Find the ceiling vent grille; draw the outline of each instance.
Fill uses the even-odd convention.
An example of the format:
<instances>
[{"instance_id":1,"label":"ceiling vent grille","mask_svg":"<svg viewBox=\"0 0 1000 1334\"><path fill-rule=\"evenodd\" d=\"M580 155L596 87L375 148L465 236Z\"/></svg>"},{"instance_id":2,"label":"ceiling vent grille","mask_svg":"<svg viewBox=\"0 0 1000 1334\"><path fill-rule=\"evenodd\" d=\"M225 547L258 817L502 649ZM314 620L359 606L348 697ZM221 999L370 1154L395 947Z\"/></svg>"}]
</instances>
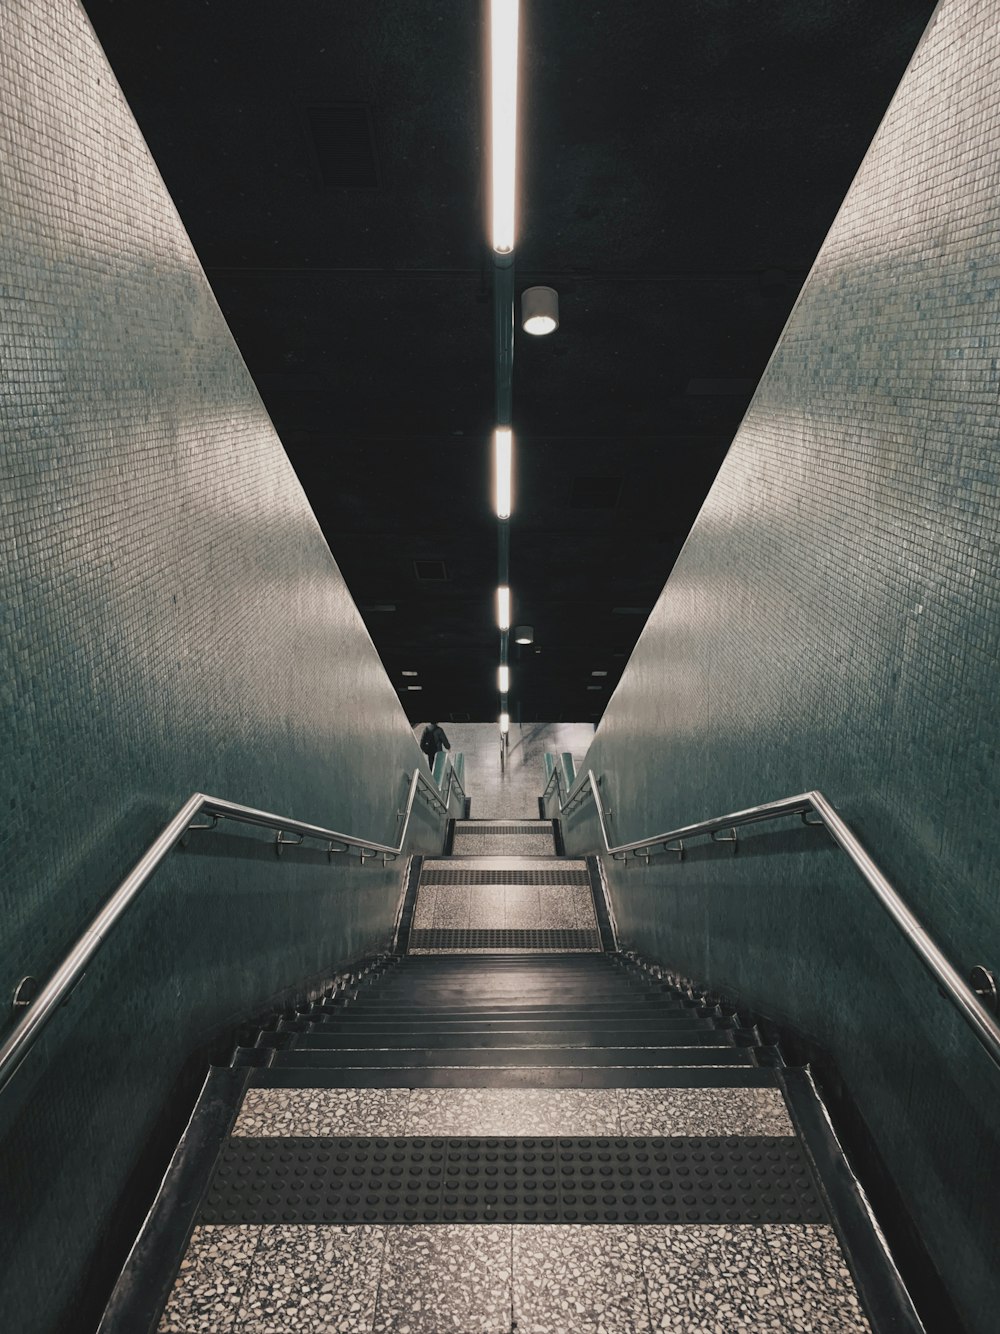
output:
<instances>
[{"instance_id":1,"label":"ceiling vent grille","mask_svg":"<svg viewBox=\"0 0 1000 1334\"><path fill-rule=\"evenodd\" d=\"M330 188L377 189L380 183L371 110L364 102L307 107L306 112L318 168L324 185Z\"/></svg>"},{"instance_id":2,"label":"ceiling vent grille","mask_svg":"<svg viewBox=\"0 0 1000 1334\"><path fill-rule=\"evenodd\" d=\"M572 480L570 495L570 507L582 509L614 509L617 505L623 479L616 477L579 476Z\"/></svg>"},{"instance_id":3,"label":"ceiling vent grille","mask_svg":"<svg viewBox=\"0 0 1000 1334\"><path fill-rule=\"evenodd\" d=\"M445 564L442 560L414 560L414 567L416 578L421 581L428 582L435 582L446 581L448 576Z\"/></svg>"}]
</instances>

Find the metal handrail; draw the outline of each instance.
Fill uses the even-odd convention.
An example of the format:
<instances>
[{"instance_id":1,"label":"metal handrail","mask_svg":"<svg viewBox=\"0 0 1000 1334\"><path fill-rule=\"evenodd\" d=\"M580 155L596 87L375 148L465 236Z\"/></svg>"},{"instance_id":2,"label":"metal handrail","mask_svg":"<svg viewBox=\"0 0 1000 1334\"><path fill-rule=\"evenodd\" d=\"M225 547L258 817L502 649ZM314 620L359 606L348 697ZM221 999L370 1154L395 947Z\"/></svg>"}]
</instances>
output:
<instances>
[{"instance_id":1,"label":"metal handrail","mask_svg":"<svg viewBox=\"0 0 1000 1334\"><path fill-rule=\"evenodd\" d=\"M113 928L153 876L156 870L189 830L213 828L219 819L277 830L275 846L278 853L289 841L282 838L286 833L326 842L328 856L356 849L362 860L381 854L385 859L397 857L404 847L417 790L425 788L447 815L453 787L465 794L452 764L446 798L421 768L413 769L405 808L396 815L403 820L398 845L391 846L278 815L198 792L189 798L140 857L29 1004L0 1045L0 1092L4 1089L57 1009L66 1001ZM211 825L194 824L199 816L212 816Z\"/></svg>"},{"instance_id":2,"label":"metal handrail","mask_svg":"<svg viewBox=\"0 0 1000 1334\"><path fill-rule=\"evenodd\" d=\"M557 798L561 815L581 799L581 794L589 794L595 801L604 853L623 861L645 849L662 846L665 851L683 855L683 839L731 830L734 844L738 827L798 814L804 818L812 811L820 820L806 822L823 825L838 846L844 851L944 994L954 1004L994 1063L1000 1068L1000 1025L980 999L978 993L950 962L845 821L821 792L815 790L700 822L632 842L611 845L598 780L590 768L579 787L563 801L560 793Z\"/></svg>"}]
</instances>

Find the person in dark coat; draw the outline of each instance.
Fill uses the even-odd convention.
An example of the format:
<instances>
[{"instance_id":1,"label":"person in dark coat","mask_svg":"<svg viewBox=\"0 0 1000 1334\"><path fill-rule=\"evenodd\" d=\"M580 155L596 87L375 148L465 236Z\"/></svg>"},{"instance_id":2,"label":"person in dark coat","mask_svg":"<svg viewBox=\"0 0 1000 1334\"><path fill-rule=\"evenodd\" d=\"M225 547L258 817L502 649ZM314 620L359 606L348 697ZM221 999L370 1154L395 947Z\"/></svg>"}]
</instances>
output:
<instances>
[{"instance_id":1,"label":"person in dark coat","mask_svg":"<svg viewBox=\"0 0 1000 1334\"><path fill-rule=\"evenodd\" d=\"M450 750L450 744L443 730L438 723L432 722L427 724L420 740L420 748L427 755L431 771L433 772L436 755L439 750Z\"/></svg>"}]
</instances>

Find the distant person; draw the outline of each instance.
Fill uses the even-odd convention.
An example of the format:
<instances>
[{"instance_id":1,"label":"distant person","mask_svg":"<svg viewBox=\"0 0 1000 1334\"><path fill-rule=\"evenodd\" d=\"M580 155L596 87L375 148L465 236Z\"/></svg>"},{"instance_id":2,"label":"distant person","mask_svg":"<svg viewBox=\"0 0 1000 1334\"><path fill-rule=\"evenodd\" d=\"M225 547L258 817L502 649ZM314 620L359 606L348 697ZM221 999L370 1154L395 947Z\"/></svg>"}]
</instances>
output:
<instances>
[{"instance_id":1,"label":"distant person","mask_svg":"<svg viewBox=\"0 0 1000 1334\"><path fill-rule=\"evenodd\" d=\"M439 750L450 750L450 744L443 730L437 722L431 722L426 726L419 743L421 750L427 755L431 771L433 772L436 755Z\"/></svg>"}]
</instances>

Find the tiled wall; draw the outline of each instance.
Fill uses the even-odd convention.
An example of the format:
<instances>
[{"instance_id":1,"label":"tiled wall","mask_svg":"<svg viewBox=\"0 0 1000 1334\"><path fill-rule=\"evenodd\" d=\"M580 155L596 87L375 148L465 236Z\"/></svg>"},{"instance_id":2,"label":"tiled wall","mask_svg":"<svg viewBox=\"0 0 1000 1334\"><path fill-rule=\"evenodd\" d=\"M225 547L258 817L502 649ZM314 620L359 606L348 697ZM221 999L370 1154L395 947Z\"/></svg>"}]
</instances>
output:
<instances>
[{"instance_id":1,"label":"tiled wall","mask_svg":"<svg viewBox=\"0 0 1000 1334\"><path fill-rule=\"evenodd\" d=\"M3 561L0 569L4 723L0 901L0 997L10 997L21 974L45 975L160 827L195 789L393 843L408 772L423 761L406 719L231 338L185 233L82 11L73 0L6 0L0 20L0 408ZM274 854L265 835L202 835L169 862L118 931L0 1101L0 1298L4 1326L28 1334L86 1328L91 1307L76 1305L89 1266L98 1289L148 1202L141 1150L151 1132L179 1130L199 1077L184 1059L290 988L301 988L388 937L399 886L399 868L329 866L323 852ZM442 829L418 807L414 846L440 849Z\"/></svg>"},{"instance_id":2,"label":"tiled wall","mask_svg":"<svg viewBox=\"0 0 1000 1334\"><path fill-rule=\"evenodd\" d=\"M992 0L943 0L825 243L739 433L599 728L588 762L601 775L619 843L817 786L831 798L962 971L982 962L999 971L1000 619L1000 25ZM971 1332L994 1330L999 1303L998 1074L824 834L791 828L745 834L736 857L724 845L627 869L609 865L622 934L677 968L796 1026L832 1053ZM594 845L593 820L584 813L566 833L569 851Z\"/></svg>"}]
</instances>

